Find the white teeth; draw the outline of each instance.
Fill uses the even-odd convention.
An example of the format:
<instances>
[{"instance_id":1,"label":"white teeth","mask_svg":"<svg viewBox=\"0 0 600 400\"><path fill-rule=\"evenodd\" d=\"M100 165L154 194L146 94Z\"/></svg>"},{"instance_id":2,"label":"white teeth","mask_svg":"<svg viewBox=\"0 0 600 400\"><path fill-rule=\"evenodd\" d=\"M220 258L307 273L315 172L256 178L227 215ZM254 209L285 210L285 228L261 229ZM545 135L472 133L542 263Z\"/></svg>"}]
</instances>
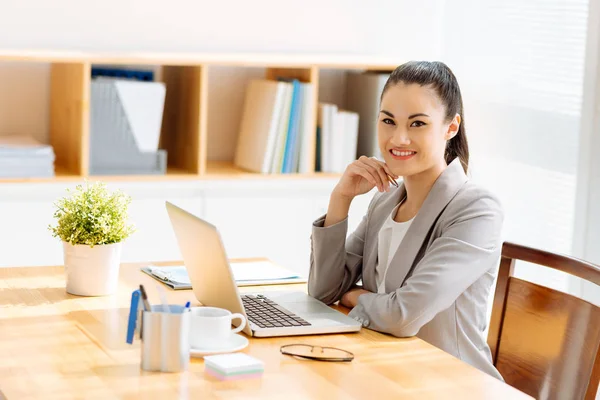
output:
<instances>
[{"instance_id":1,"label":"white teeth","mask_svg":"<svg viewBox=\"0 0 600 400\"><path fill-rule=\"evenodd\" d=\"M415 153L414 151L402 151L392 150L392 153L397 156L407 156L411 155Z\"/></svg>"}]
</instances>

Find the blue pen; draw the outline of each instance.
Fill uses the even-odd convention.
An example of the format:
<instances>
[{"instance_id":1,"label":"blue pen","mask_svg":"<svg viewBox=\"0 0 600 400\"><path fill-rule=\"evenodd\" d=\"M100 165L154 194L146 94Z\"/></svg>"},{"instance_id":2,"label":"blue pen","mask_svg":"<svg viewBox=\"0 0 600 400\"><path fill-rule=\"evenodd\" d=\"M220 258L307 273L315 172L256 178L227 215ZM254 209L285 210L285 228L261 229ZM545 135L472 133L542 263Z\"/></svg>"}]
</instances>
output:
<instances>
[{"instance_id":1,"label":"blue pen","mask_svg":"<svg viewBox=\"0 0 600 400\"><path fill-rule=\"evenodd\" d=\"M185 305L186 310L187 309L190 308L191 304L189 300Z\"/></svg>"}]
</instances>

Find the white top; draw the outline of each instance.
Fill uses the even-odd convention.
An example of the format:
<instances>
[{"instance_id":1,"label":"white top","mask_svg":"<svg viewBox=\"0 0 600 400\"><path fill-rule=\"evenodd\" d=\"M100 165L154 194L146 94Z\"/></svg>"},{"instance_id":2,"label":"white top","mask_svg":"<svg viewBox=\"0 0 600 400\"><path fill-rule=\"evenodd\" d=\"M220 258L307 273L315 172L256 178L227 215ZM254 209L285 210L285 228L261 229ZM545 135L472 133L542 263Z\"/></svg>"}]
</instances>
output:
<instances>
[{"instance_id":1,"label":"white top","mask_svg":"<svg viewBox=\"0 0 600 400\"><path fill-rule=\"evenodd\" d=\"M394 221L394 217L401 203L395 207L387 218L381 228L378 235L378 264L376 268L376 281L378 289L378 293L385 293L385 277L390 263L411 224L414 219L404 222L398 222Z\"/></svg>"}]
</instances>

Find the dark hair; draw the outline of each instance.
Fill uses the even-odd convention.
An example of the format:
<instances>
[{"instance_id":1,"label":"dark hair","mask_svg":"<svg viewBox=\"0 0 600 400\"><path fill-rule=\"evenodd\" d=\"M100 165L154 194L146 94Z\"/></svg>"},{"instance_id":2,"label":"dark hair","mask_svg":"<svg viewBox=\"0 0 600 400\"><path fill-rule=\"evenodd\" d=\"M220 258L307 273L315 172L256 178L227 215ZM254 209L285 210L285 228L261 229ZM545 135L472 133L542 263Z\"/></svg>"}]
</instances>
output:
<instances>
[{"instance_id":1,"label":"dark hair","mask_svg":"<svg viewBox=\"0 0 600 400\"><path fill-rule=\"evenodd\" d=\"M448 141L445 153L445 159L448 164L458 157L465 172L468 170L469 152L465 126L464 112L462 98L459 86L456 77L447 65L441 62L415 61L410 61L399 66L392 72L383 89L381 99L388 88L401 82L408 84L414 83L423 86L430 86L434 89L446 108L446 120L448 121L453 118L458 113L461 118L461 122L457 134Z\"/></svg>"}]
</instances>

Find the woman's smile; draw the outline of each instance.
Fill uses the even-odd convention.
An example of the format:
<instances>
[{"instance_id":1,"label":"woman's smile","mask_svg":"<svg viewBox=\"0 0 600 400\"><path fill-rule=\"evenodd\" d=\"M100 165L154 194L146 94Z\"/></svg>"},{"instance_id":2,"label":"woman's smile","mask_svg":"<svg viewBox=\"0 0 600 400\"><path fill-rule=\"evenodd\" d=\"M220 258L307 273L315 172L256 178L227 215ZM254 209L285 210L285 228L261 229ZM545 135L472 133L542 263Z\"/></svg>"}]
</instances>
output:
<instances>
[{"instance_id":1,"label":"woman's smile","mask_svg":"<svg viewBox=\"0 0 600 400\"><path fill-rule=\"evenodd\" d=\"M417 154L417 152L413 150L409 150L391 149L389 152L391 156L394 160L400 160L402 161L411 159L411 158Z\"/></svg>"}]
</instances>

